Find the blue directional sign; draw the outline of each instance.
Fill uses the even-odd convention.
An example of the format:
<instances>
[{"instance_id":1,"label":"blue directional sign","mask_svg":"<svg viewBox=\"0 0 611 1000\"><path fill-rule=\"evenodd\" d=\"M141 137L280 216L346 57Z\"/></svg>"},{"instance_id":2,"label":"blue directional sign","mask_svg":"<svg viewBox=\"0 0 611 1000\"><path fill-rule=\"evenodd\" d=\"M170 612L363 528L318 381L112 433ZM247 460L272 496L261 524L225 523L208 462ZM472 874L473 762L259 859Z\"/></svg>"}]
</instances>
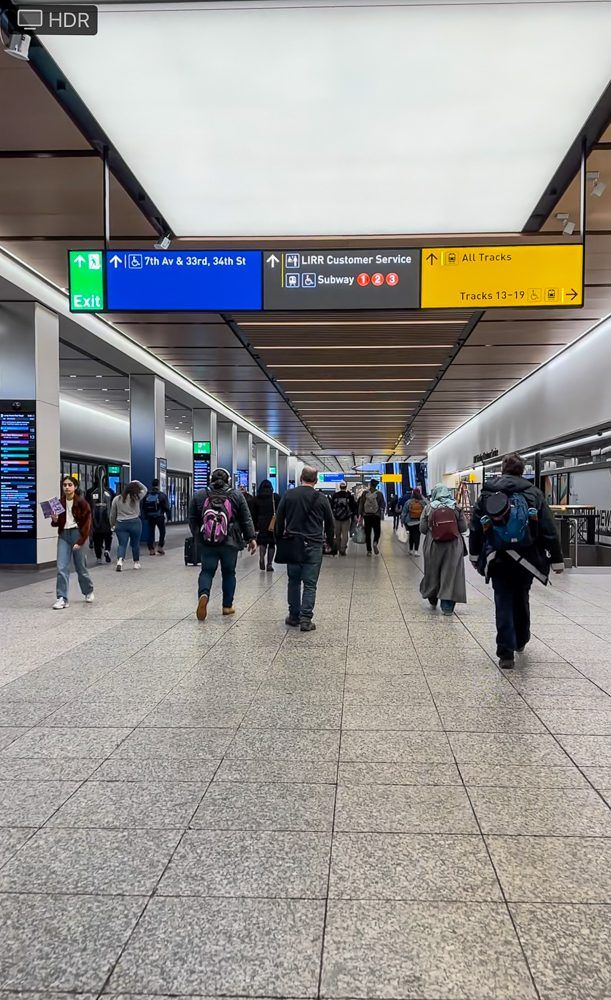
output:
<instances>
[{"instance_id":1,"label":"blue directional sign","mask_svg":"<svg viewBox=\"0 0 611 1000\"><path fill-rule=\"evenodd\" d=\"M219 311L260 310L262 306L262 255L260 251L163 251L157 250L111 251L105 253L106 275L106 310L113 312L130 311Z\"/></svg>"}]
</instances>

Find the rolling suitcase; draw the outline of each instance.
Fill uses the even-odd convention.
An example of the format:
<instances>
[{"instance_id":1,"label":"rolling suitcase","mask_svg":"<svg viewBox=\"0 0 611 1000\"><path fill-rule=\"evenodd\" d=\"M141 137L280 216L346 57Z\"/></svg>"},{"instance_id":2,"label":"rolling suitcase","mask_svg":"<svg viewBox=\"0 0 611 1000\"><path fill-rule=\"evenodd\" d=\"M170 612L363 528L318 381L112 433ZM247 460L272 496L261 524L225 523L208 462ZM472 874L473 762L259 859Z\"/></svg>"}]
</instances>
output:
<instances>
[{"instance_id":1,"label":"rolling suitcase","mask_svg":"<svg viewBox=\"0 0 611 1000\"><path fill-rule=\"evenodd\" d=\"M199 563L196 541L192 536L188 536L185 540L184 545L184 561L186 566L191 565L197 566Z\"/></svg>"}]
</instances>

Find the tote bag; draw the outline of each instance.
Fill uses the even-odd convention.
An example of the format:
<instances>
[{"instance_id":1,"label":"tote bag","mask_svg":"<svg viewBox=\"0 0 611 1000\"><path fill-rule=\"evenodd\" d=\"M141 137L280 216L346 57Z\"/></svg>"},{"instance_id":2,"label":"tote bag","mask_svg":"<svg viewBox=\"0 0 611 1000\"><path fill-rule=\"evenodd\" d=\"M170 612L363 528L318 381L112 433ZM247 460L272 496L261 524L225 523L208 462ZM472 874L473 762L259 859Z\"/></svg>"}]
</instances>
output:
<instances>
[{"instance_id":1,"label":"tote bag","mask_svg":"<svg viewBox=\"0 0 611 1000\"><path fill-rule=\"evenodd\" d=\"M406 544L408 541L408 532L406 527L402 522L397 529L396 534L397 540L402 544Z\"/></svg>"},{"instance_id":2,"label":"tote bag","mask_svg":"<svg viewBox=\"0 0 611 1000\"><path fill-rule=\"evenodd\" d=\"M356 544L365 544L366 539L364 526L361 524L357 524L354 533L352 537L352 541Z\"/></svg>"}]
</instances>

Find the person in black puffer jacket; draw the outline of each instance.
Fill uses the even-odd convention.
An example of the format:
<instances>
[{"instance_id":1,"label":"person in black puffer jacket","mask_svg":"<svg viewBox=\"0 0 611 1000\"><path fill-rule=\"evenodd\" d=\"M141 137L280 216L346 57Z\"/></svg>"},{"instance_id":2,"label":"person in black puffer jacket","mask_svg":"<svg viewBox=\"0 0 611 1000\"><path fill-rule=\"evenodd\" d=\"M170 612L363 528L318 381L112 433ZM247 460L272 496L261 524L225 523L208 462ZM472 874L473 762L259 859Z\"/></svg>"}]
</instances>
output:
<instances>
[{"instance_id":1,"label":"person in black puffer jacket","mask_svg":"<svg viewBox=\"0 0 611 1000\"><path fill-rule=\"evenodd\" d=\"M273 562L275 551L275 541L272 522L280 501L278 494L274 493L272 484L270 480L266 479L260 483L256 496L253 500L252 510L254 523L257 534L256 538L258 547L260 570L270 572L274 571ZM266 553L267 555L267 568L266 565Z\"/></svg>"},{"instance_id":2,"label":"person in black puffer jacket","mask_svg":"<svg viewBox=\"0 0 611 1000\"><path fill-rule=\"evenodd\" d=\"M470 559L476 566L479 573L492 582L495 598L497 637L497 653L501 668L509 669L514 666L514 652L522 653L530 638L530 618L529 591L534 577L546 586L548 582L550 569L557 573L564 571L564 561L553 517L543 494L534 484L523 478L524 462L518 454L509 454L503 461L501 475L485 482L472 516L469 540ZM524 537L520 542L499 542L486 506L494 494L502 500L504 494L510 501L513 495L521 494L528 509L528 523Z\"/></svg>"}]
</instances>

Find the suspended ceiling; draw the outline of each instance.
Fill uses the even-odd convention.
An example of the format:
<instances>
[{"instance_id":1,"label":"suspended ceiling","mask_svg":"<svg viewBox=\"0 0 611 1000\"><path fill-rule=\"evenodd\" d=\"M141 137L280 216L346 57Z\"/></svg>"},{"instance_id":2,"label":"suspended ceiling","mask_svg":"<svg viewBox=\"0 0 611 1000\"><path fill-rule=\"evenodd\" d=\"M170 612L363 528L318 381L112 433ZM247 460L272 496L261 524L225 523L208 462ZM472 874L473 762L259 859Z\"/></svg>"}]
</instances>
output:
<instances>
[{"instance_id":1,"label":"suspended ceiling","mask_svg":"<svg viewBox=\"0 0 611 1000\"><path fill-rule=\"evenodd\" d=\"M260 314L229 316L195 314L112 317L116 327L298 453L317 456L324 463L348 469L357 461L408 454L419 457L436 441L579 336L610 309L608 287L611 283L611 187L605 198L588 198L588 227L598 235L588 241L586 304L584 310L511 313L508 309L485 313ZM101 163L91 147L27 64L19 64L0 53L0 90L13 98L5 106L0 151L54 150L72 154L53 158L0 158L0 244L61 287L66 285L66 249L76 246L100 246L102 219ZM156 231L115 180L111 183L111 234L113 247L150 246ZM572 105L564 110L565 144L540 185L520 189L527 202L516 229L525 224L563 153L582 123ZM418 197L435 201L433 212L442 212L445 232L453 232L456 215L443 186L418 183ZM488 164L486 191L495 189L499 203L508 206L509 186L490 168L489 152L475 138L470 155ZM418 236L365 237L367 244L380 246L426 244L426 225ZM603 179L609 175L609 133L589 157ZM555 209L578 215L578 186L573 183ZM177 241L175 247L237 244L210 237L196 241ZM197 197L190 197L195 211L205 204L205 170L200 157L202 183ZM447 140L450 117L446 105L440 105L439 131ZM165 116L162 142L158 123L155 132L156 151L166 144L170 120ZM326 244L363 246L363 237L329 239ZM551 216L545 226L552 239L560 239L561 225ZM193 131L205 134L208 122L203 104ZM519 130L507 128L514 149L524 150ZM273 239L251 240L243 228L245 243L274 246ZM113 56L113 68L127 70L119 49ZM526 60L525 66L534 87L539 70ZM243 180L248 172L248 156L240 156ZM286 245L307 245L307 239L286 239ZM544 88L541 100L559 99ZM241 201L233 199L233 210L242 213ZM611 3L597 6L611 15ZM172 173L174 193L181 186ZM401 443L407 431L409 446ZM420 147L411 140L412 152Z\"/></svg>"}]
</instances>

